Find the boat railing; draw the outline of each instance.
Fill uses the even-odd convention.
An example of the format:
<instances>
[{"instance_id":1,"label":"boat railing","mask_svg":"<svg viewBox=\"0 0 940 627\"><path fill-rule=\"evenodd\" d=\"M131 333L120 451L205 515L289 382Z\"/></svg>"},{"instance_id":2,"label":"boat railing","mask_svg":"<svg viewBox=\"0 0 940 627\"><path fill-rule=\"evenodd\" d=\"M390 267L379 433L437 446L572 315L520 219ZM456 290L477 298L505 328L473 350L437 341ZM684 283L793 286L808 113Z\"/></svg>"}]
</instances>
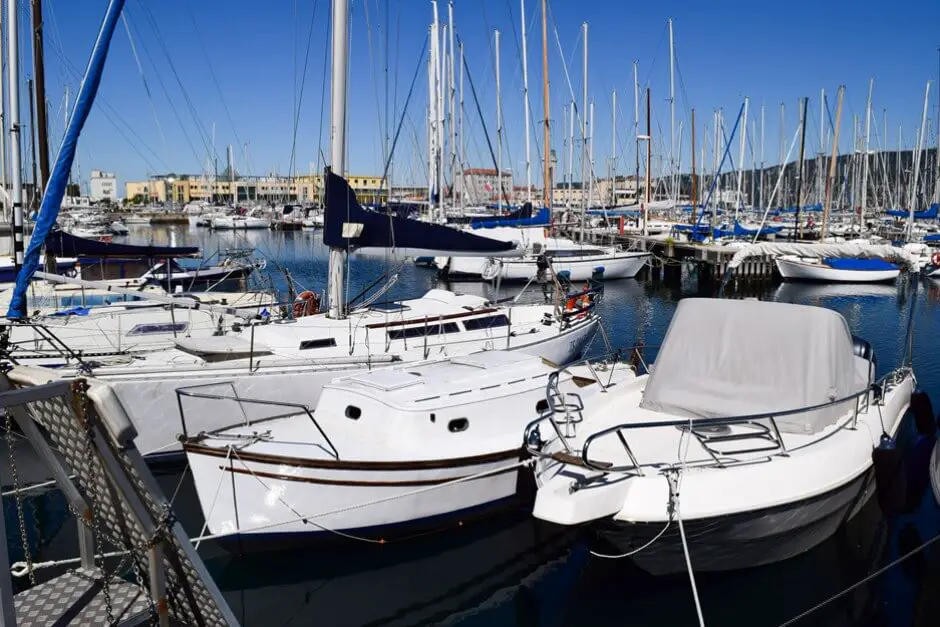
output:
<instances>
[{"instance_id":1,"label":"boat railing","mask_svg":"<svg viewBox=\"0 0 940 627\"><path fill-rule=\"evenodd\" d=\"M340 456L336 447L314 416L310 408L304 404L264 399L250 398L239 395L233 381L221 381L182 387L175 389L180 416L183 441L190 439L186 423L186 413L187 409L184 405L184 398L191 404L190 411L196 410L201 414L208 411L219 412L219 403L229 403L234 405L244 421L244 426L249 426L281 418L305 414L324 441L333 457L338 460ZM213 393L204 390L214 388L226 388L231 393Z\"/></svg>"},{"instance_id":2,"label":"boat railing","mask_svg":"<svg viewBox=\"0 0 940 627\"><path fill-rule=\"evenodd\" d=\"M883 404L886 394L910 372L909 368L899 368L887 374L879 380L852 394L822 403L794 409L736 416L703 418L673 419L623 423L597 431L585 438L578 454L571 446L570 437L562 434L561 427L551 411L546 412L527 426L524 432L524 445L528 453L538 458L550 458L563 463L577 465L603 473L634 473L643 476L644 470L627 440L627 433L640 429L673 428L682 430L695 437L712 459L712 465L721 467L736 461L733 456L765 453L769 456L789 456L795 449L787 449L777 420L852 402L853 406L851 419L842 423L837 429L856 429L859 414L868 410L873 402L877 405ZM598 441L612 436L616 437L629 460L628 465L592 458L590 450ZM564 450L547 452L546 446L550 441L542 441L540 426L547 420L551 424ZM748 443L737 449L717 449L716 445L734 443ZM735 426L746 429L734 431L728 428ZM816 440L796 448L803 448L820 440Z\"/></svg>"}]
</instances>

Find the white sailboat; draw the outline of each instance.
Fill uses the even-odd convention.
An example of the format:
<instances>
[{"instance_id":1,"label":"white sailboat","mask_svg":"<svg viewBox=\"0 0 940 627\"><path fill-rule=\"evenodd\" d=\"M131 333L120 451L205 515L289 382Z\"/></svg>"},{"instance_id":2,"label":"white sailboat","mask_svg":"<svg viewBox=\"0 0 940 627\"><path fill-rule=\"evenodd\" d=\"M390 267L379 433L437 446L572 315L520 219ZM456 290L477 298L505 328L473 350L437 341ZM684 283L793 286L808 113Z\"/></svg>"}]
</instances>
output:
<instances>
[{"instance_id":1,"label":"white sailboat","mask_svg":"<svg viewBox=\"0 0 940 627\"><path fill-rule=\"evenodd\" d=\"M536 420L526 430L527 449L539 458L535 471L538 487L534 516L563 525L592 524L622 553L653 575L686 571L685 545L695 572L737 569L777 562L806 551L832 535L840 525L860 511L874 491L873 449L894 437L909 405L915 382L911 369L904 365L875 382L875 359L869 344L853 338L842 315L826 309L791 304L733 300L685 299L680 302L651 373L606 394L585 399L577 424L566 419L563 410ZM733 348L746 337L747 351Z\"/></svg>"},{"instance_id":2,"label":"white sailboat","mask_svg":"<svg viewBox=\"0 0 940 627\"><path fill-rule=\"evenodd\" d=\"M915 257L907 250L887 245L852 243L821 243L815 244L766 242L746 246L738 251L728 267L735 268L748 257L773 257L781 275L786 280L797 280L840 283L866 283L892 281L898 277L902 268L917 269L921 266Z\"/></svg>"},{"instance_id":3,"label":"white sailboat","mask_svg":"<svg viewBox=\"0 0 940 627\"><path fill-rule=\"evenodd\" d=\"M402 525L440 525L443 519L467 517L517 496L523 467L520 434L526 424L548 407L544 383L555 368L541 359L516 353L489 351L419 364L402 365L338 379L326 385L316 407L261 400L245 399L217 386L188 387L178 390L187 436L182 442L210 533L238 533L243 539L352 530L360 534ZM586 399L606 394L636 377L630 367L622 364L585 364L563 372L555 390L564 398ZM209 413L228 415L229 427L195 434L188 426L189 417Z\"/></svg>"}]
</instances>

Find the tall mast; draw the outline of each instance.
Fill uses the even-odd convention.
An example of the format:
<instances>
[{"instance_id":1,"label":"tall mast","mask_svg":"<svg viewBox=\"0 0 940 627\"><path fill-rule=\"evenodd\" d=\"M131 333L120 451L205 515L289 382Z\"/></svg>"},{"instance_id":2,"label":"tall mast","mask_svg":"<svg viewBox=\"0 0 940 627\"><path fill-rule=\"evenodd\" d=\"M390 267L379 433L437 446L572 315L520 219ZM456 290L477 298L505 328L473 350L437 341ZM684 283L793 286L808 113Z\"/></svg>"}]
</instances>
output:
<instances>
[{"instance_id":1,"label":"tall mast","mask_svg":"<svg viewBox=\"0 0 940 627\"><path fill-rule=\"evenodd\" d=\"M6 51L2 50L3 32L7 29L6 15L2 15L2 10L0 10L0 188L2 188L3 204L3 220L12 221L12 207L7 184L7 173L8 169L7 158L6 138L8 125L8 114L7 101L3 95L6 88L4 84L6 67L5 58Z\"/></svg>"},{"instance_id":2,"label":"tall mast","mask_svg":"<svg viewBox=\"0 0 940 627\"><path fill-rule=\"evenodd\" d=\"M819 138L816 173L817 185L816 197L821 203L824 192L824 170L825 134L826 127L825 122L826 103L825 96L825 89L820 89L820 103L819 107L820 111Z\"/></svg>"},{"instance_id":3,"label":"tall mast","mask_svg":"<svg viewBox=\"0 0 940 627\"><path fill-rule=\"evenodd\" d=\"M522 61L523 77L524 123L525 139L526 179L526 200L530 203L532 199L531 192L531 166L530 143L530 132L528 82L527 41L526 28L527 16L525 8L525 0L520 0L521 12Z\"/></svg>"},{"instance_id":4,"label":"tall mast","mask_svg":"<svg viewBox=\"0 0 940 627\"><path fill-rule=\"evenodd\" d=\"M31 212L38 209L38 200L40 191L40 184L37 178L36 147L35 114L35 93L32 79L27 79L27 92L29 108L29 135L31 159L31 176L32 190L29 199L28 205Z\"/></svg>"},{"instance_id":5,"label":"tall mast","mask_svg":"<svg viewBox=\"0 0 940 627\"><path fill-rule=\"evenodd\" d=\"M644 237L648 235L649 206L651 199L651 105L651 95L650 88L646 88L646 159L645 192L645 201L643 209L643 233Z\"/></svg>"},{"instance_id":6,"label":"tall mast","mask_svg":"<svg viewBox=\"0 0 940 627\"><path fill-rule=\"evenodd\" d=\"M543 113L544 117L543 148L544 172L543 176L544 186L544 204L551 209L550 191L553 184L552 180L552 173L550 169L550 115L548 49L547 26L547 0L542 0L541 11L542 15L543 81Z\"/></svg>"},{"instance_id":7,"label":"tall mast","mask_svg":"<svg viewBox=\"0 0 940 627\"><path fill-rule=\"evenodd\" d=\"M740 141L739 156L739 170L735 202L735 222L738 222L739 207L742 201L742 189L744 170L744 160L746 144L747 128L747 119L749 99L745 96L744 104L742 130Z\"/></svg>"},{"instance_id":8,"label":"tall mast","mask_svg":"<svg viewBox=\"0 0 940 627\"><path fill-rule=\"evenodd\" d=\"M761 108L760 129L760 166L759 189L759 195L760 201L757 208L764 209L764 178L765 156L765 107L762 102Z\"/></svg>"},{"instance_id":9,"label":"tall mast","mask_svg":"<svg viewBox=\"0 0 940 627\"><path fill-rule=\"evenodd\" d=\"M806 126L806 115L808 98L803 97L800 116L800 126L801 138L799 154L799 161L797 170L796 203L796 220L794 232L795 236L802 238L803 233L800 219L801 215L802 193L802 178L804 166Z\"/></svg>"},{"instance_id":10,"label":"tall mast","mask_svg":"<svg viewBox=\"0 0 940 627\"><path fill-rule=\"evenodd\" d=\"M589 168L588 173L588 197L586 205L589 206L593 202L594 184L594 145L592 140L588 145L589 146L588 157ZM589 105L589 130L590 136L593 136L594 128L594 101L592 99ZM582 213L581 236L581 241L584 242L585 217Z\"/></svg>"},{"instance_id":11,"label":"tall mast","mask_svg":"<svg viewBox=\"0 0 940 627\"><path fill-rule=\"evenodd\" d=\"M697 196L696 163L695 138L696 137L695 116L695 110L693 107L691 110L691 222L694 226L696 222Z\"/></svg>"},{"instance_id":12,"label":"tall mast","mask_svg":"<svg viewBox=\"0 0 940 627\"><path fill-rule=\"evenodd\" d=\"M463 129L464 107L464 80L465 76L464 53L463 42L461 41L459 45L460 57L460 84L459 107L459 135L458 139L459 153L459 166L460 174L457 178L455 187L457 191L459 208L463 214L464 178L463 170L465 162Z\"/></svg>"},{"instance_id":13,"label":"tall mast","mask_svg":"<svg viewBox=\"0 0 940 627\"><path fill-rule=\"evenodd\" d=\"M825 192L825 201L822 225L821 237L824 238L828 236L831 207L831 199L834 186L838 160L838 146L844 90L844 86L839 87L837 99L837 107L835 124L833 136L832 155L829 165L829 172Z\"/></svg>"},{"instance_id":14,"label":"tall mast","mask_svg":"<svg viewBox=\"0 0 940 627\"><path fill-rule=\"evenodd\" d=\"M331 91L330 154L331 169L335 172L344 177L346 168L345 146L346 124L346 81L348 69L348 0L332 0ZM329 258L329 284L328 289L330 317L339 319L345 317L344 289L345 285L345 251L341 248L331 248Z\"/></svg>"},{"instance_id":15,"label":"tall mast","mask_svg":"<svg viewBox=\"0 0 940 627\"><path fill-rule=\"evenodd\" d=\"M7 35L8 49L7 54L10 122L9 126L10 138L11 181L12 185L11 195L13 218L13 247L15 268L18 272L24 260L24 232L21 144L19 82L18 11L18 2L10 0L7 4Z\"/></svg>"},{"instance_id":16,"label":"tall mast","mask_svg":"<svg viewBox=\"0 0 940 627\"><path fill-rule=\"evenodd\" d=\"M588 26L587 22L583 22L582 26L583 46L583 77L582 106L580 111L581 123L581 130L582 152L581 158L582 170L581 183L582 197L580 221L581 225L580 230L580 241L584 242L584 224L586 212L586 207L589 200L585 194L587 181L586 180L590 173L587 171L588 167L588 136L587 126L588 120L587 116L588 80Z\"/></svg>"},{"instance_id":17,"label":"tall mast","mask_svg":"<svg viewBox=\"0 0 940 627\"><path fill-rule=\"evenodd\" d=\"M455 46L454 19L454 5L452 0L448 3L448 28L449 42L448 47L449 53L448 62L449 110L450 114L449 123L450 167L450 173L452 178L451 193L451 206L455 206L454 195L456 191L457 167L457 139L455 105L456 99Z\"/></svg>"},{"instance_id":18,"label":"tall mast","mask_svg":"<svg viewBox=\"0 0 940 627\"><path fill-rule=\"evenodd\" d=\"M33 47L34 83L36 107L36 131L38 135L38 156L40 178L37 186L36 199L40 197L49 177L50 166L49 161L48 136L44 68L43 18L42 13L42 0L31 0L31 6L33 37Z\"/></svg>"},{"instance_id":19,"label":"tall mast","mask_svg":"<svg viewBox=\"0 0 940 627\"><path fill-rule=\"evenodd\" d=\"M568 193L566 201L566 207L570 209L571 203L571 192L573 184L574 143L575 104L572 99L569 109L568 144L568 170L567 174L568 186Z\"/></svg>"},{"instance_id":20,"label":"tall mast","mask_svg":"<svg viewBox=\"0 0 940 627\"><path fill-rule=\"evenodd\" d=\"M495 67L496 89L496 121L497 143L497 186L498 198L497 203L498 209L501 214L503 200L502 177L502 120L500 90L500 31L496 29L494 42L495 50Z\"/></svg>"},{"instance_id":21,"label":"tall mast","mask_svg":"<svg viewBox=\"0 0 940 627\"><path fill-rule=\"evenodd\" d=\"M861 233L865 220L865 212L867 205L868 179L869 177L869 153L870 143L871 117L871 108L873 85L873 78L870 80L866 110L864 147L860 197L861 201L859 219L859 233Z\"/></svg>"},{"instance_id":22,"label":"tall mast","mask_svg":"<svg viewBox=\"0 0 940 627\"><path fill-rule=\"evenodd\" d=\"M670 175L672 179L671 191L674 203L678 201L678 192L677 188L678 176L678 166L676 158L675 100L674 81L675 59L674 48L673 25L673 21L670 17L668 21L670 64L670 156Z\"/></svg>"},{"instance_id":23,"label":"tall mast","mask_svg":"<svg viewBox=\"0 0 940 627\"><path fill-rule=\"evenodd\" d=\"M907 241L911 240L912 235L919 174L921 154L926 133L926 124L929 99L930 81L928 81L925 90L924 104L920 129L914 161L913 168L913 178L910 189L910 200L909 219L907 227Z\"/></svg>"},{"instance_id":24,"label":"tall mast","mask_svg":"<svg viewBox=\"0 0 940 627\"><path fill-rule=\"evenodd\" d=\"M938 87L937 120L937 148L935 154L935 159L936 173L934 185L934 202L940 202L940 47L938 47Z\"/></svg>"},{"instance_id":25,"label":"tall mast","mask_svg":"<svg viewBox=\"0 0 940 627\"><path fill-rule=\"evenodd\" d=\"M634 60L633 65L634 93L633 127L635 142L635 190L634 197L636 204L639 204L639 174L640 170L639 135L639 94L638 71L638 61Z\"/></svg>"},{"instance_id":26,"label":"tall mast","mask_svg":"<svg viewBox=\"0 0 940 627\"><path fill-rule=\"evenodd\" d=\"M610 190L610 202L611 206L616 206L616 170L617 148L617 138L616 134L617 124L617 93L615 88L612 93L612 125L611 129L612 133L611 146L611 174L609 182Z\"/></svg>"}]
</instances>

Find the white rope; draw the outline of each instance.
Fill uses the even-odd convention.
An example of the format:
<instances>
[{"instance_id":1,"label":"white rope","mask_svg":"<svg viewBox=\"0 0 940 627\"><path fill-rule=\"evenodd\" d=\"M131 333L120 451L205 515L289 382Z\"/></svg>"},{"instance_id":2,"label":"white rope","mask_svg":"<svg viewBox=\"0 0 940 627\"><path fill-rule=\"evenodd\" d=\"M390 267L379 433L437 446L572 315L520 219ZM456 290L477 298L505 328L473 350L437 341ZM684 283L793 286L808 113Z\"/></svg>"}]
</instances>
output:
<instances>
[{"instance_id":1,"label":"white rope","mask_svg":"<svg viewBox=\"0 0 940 627\"><path fill-rule=\"evenodd\" d=\"M630 557L648 548L661 538L670 526L672 520L668 520L661 531L648 542L640 547L623 554L617 555L604 554L596 552L592 550L590 554L596 557L607 559L620 559Z\"/></svg>"},{"instance_id":2,"label":"white rope","mask_svg":"<svg viewBox=\"0 0 940 627\"><path fill-rule=\"evenodd\" d=\"M693 420L690 416L687 434L684 430L680 438L680 446L684 439L685 445L680 462L680 471L675 479L674 506L674 513L678 524L683 551L698 619L699 627L705 627L705 623L700 598L698 592L693 568L688 547L688 543L685 533L680 508L680 490L681 480L686 467L689 446L693 429ZM671 475L667 475L668 481ZM670 489L673 485L670 481Z\"/></svg>"},{"instance_id":3,"label":"white rope","mask_svg":"<svg viewBox=\"0 0 940 627\"><path fill-rule=\"evenodd\" d=\"M208 521L211 517L225 476L224 473L220 472L220 478L214 494L213 499L208 512L205 516L204 524L200 532L200 537L204 534L208 526ZM229 446L224 462L227 464L229 462L233 447ZM201 541L197 539L194 544L196 550L198 550Z\"/></svg>"},{"instance_id":4,"label":"white rope","mask_svg":"<svg viewBox=\"0 0 940 627\"><path fill-rule=\"evenodd\" d=\"M285 525L300 520L307 520L341 513L413 496L450 486L505 472L514 468L531 465L536 460L532 458L512 464L470 475L463 476L449 481L418 489L408 492L394 495L307 516L299 516L295 519L271 523L250 528L231 531L223 533L206 535L193 539L193 541L199 541L219 538L246 533L256 532Z\"/></svg>"}]
</instances>

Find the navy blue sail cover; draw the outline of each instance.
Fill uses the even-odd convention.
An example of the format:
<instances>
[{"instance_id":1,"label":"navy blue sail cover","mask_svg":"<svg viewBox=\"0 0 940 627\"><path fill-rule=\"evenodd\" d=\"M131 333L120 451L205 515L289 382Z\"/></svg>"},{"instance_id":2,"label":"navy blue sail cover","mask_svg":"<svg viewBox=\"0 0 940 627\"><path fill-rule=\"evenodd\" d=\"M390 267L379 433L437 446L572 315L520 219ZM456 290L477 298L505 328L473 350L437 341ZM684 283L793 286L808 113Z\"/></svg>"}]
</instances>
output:
<instances>
[{"instance_id":1,"label":"navy blue sail cover","mask_svg":"<svg viewBox=\"0 0 940 627\"><path fill-rule=\"evenodd\" d=\"M56 228L46 239L46 249L59 257L129 258L169 258L197 256L200 251L198 247L184 247L139 245L109 242L79 237Z\"/></svg>"},{"instance_id":2,"label":"navy blue sail cover","mask_svg":"<svg viewBox=\"0 0 940 627\"><path fill-rule=\"evenodd\" d=\"M498 253L512 250L516 244L479 236L445 226L383 214L365 209L360 205L354 192L343 178L326 169L324 244L332 248L352 249L363 248L407 248L459 252ZM362 230L354 237L343 237L343 227L345 223L362 225Z\"/></svg>"}]
</instances>

